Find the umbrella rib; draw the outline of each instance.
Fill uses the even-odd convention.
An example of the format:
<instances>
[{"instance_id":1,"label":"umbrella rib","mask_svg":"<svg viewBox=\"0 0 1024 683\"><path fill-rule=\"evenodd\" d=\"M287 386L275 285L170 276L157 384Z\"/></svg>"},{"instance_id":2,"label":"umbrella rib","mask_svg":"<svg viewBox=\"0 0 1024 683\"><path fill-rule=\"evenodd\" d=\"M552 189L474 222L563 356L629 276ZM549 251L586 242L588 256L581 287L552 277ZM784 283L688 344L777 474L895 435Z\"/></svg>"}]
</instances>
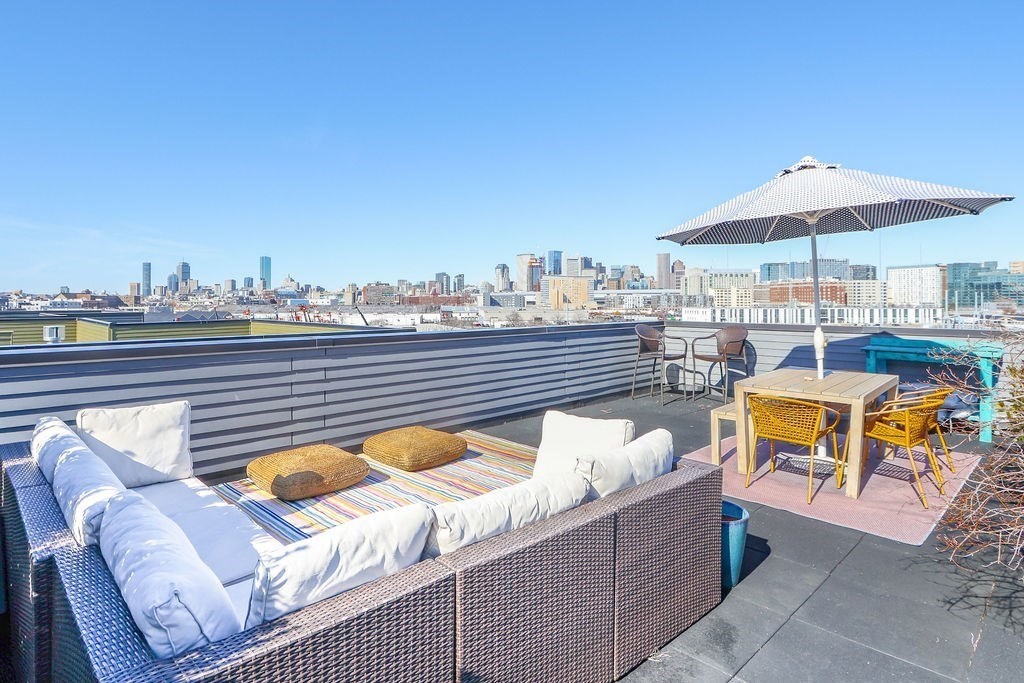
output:
<instances>
[{"instance_id":1,"label":"umbrella rib","mask_svg":"<svg viewBox=\"0 0 1024 683\"><path fill-rule=\"evenodd\" d=\"M977 212L969 209L964 208L943 200L935 199L925 199L924 201L953 210L955 210L967 214L977 214Z\"/></svg>"},{"instance_id":2,"label":"umbrella rib","mask_svg":"<svg viewBox=\"0 0 1024 683\"><path fill-rule=\"evenodd\" d=\"M854 207L848 207L848 209L859 222L864 226L867 231L873 231L873 229L864 219Z\"/></svg>"},{"instance_id":3,"label":"umbrella rib","mask_svg":"<svg viewBox=\"0 0 1024 683\"><path fill-rule=\"evenodd\" d=\"M784 215L778 215L773 222L765 236L762 240L762 244L766 243L769 239L772 233L781 220Z\"/></svg>"}]
</instances>

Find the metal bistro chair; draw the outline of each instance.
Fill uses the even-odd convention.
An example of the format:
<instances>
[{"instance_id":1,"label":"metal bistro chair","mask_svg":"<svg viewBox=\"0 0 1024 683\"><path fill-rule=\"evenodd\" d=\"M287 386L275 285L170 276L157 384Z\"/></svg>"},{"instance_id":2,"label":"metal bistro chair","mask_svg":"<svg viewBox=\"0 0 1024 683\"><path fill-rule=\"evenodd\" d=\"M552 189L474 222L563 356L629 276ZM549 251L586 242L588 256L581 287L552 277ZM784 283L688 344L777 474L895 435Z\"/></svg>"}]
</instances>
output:
<instances>
[{"instance_id":1,"label":"metal bistro chair","mask_svg":"<svg viewBox=\"0 0 1024 683\"><path fill-rule=\"evenodd\" d=\"M837 489L842 486L847 450L845 444L842 458L840 458L837 436L837 427L841 417L839 412L820 404L794 399L753 394L748 397L748 404L753 425L753 439L749 451L745 485L749 488L751 475L756 467L756 453L758 440L765 439L770 443L770 471L775 472L775 442L780 441L809 448L807 503L811 504L814 478L814 458L817 444L823 438L831 436Z\"/></svg>"},{"instance_id":2,"label":"metal bistro chair","mask_svg":"<svg viewBox=\"0 0 1024 683\"><path fill-rule=\"evenodd\" d=\"M748 330L744 327L736 325L730 325L710 335L693 339L690 344L691 355L693 363L693 372L697 375L696 364L698 360L710 362L704 384L705 390L709 393L721 390L723 403L728 402L730 369L729 360L742 360L744 364L744 376L748 376L747 344ZM698 353L697 348L697 342L715 339L716 345L716 353ZM721 389L711 384L712 371L718 365L723 380Z\"/></svg>"},{"instance_id":3,"label":"metal bistro chair","mask_svg":"<svg viewBox=\"0 0 1024 683\"><path fill-rule=\"evenodd\" d=\"M681 362L679 367L681 375L679 384L685 388L685 373L690 371L686 366L688 344L685 338L671 336L649 325L640 324L635 327L638 343L637 355L634 368L631 394L631 398L635 399L636 382L641 360L652 360L649 396L653 396L655 381L657 380L659 362L661 367L660 377L661 381L661 404L665 404L666 362ZM667 348L666 340L681 342L682 350L669 352ZM701 376L706 384L706 379L703 374L692 371L697 375Z\"/></svg>"}]
</instances>

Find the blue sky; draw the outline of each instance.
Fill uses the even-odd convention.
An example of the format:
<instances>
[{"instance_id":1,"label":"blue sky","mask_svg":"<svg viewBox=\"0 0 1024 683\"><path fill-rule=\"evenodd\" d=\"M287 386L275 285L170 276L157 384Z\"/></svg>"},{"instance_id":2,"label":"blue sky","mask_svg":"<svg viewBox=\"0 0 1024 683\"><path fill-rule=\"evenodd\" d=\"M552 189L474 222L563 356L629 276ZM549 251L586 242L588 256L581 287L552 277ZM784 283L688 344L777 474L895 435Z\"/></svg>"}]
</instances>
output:
<instances>
[{"instance_id":1,"label":"blue sky","mask_svg":"<svg viewBox=\"0 0 1024 683\"><path fill-rule=\"evenodd\" d=\"M1019 33L1024 13L1018 3L698 3L545 3L11 2L0 8L0 290L55 291L60 285L124 292L149 260L158 284L183 256L204 284L256 274L260 254L273 256L275 282L286 274L332 288L366 280L428 279L437 271L464 272L469 282L493 278L493 266L527 251L590 255L606 264L633 263L653 272L656 252L667 250L690 265L753 267L764 261L808 258L804 240L749 247L681 247L653 240L656 235L764 181L805 154L854 168L1018 196L1024 187L1024 56ZM823 239L820 255L886 265L964 260L1024 260L1024 199L970 217Z\"/></svg>"}]
</instances>

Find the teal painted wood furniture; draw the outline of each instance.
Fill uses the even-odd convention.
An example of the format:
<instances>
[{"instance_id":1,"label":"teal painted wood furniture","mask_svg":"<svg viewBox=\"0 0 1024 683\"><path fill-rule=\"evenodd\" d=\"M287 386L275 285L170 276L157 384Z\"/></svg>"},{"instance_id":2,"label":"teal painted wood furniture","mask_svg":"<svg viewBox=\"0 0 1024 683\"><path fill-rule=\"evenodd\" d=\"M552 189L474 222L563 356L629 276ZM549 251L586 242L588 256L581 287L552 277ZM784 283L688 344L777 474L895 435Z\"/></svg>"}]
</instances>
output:
<instances>
[{"instance_id":1,"label":"teal painted wood furniture","mask_svg":"<svg viewBox=\"0 0 1024 683\"><path fill-rule=\"evenodd\" d=\"M949 353L968 352L977 359L977 365L984 390L980 394L979 409L980 441L987 443L992 442L992 424L994 413L994 392L996 381L995 365L1002 358L1003 348L1000 344L989 342L966 343L961 341L897 337L889 335L873 335L870 344L862 348L866 355L866 370L870 373L888 373L887 361L893 360L929 363L952 363Z\"/></svg>"}]
</instances>

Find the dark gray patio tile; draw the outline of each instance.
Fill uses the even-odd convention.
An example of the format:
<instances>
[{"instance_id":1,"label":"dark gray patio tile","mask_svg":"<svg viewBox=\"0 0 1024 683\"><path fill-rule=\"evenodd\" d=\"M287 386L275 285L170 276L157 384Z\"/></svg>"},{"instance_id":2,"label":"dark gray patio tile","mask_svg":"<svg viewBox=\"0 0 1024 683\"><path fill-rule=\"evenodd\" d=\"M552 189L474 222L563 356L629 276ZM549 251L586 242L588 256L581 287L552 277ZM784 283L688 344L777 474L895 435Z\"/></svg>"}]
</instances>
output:
<instances>
[{"instance_id":1,"label":"dark gray patio tile","mask_svg":"<svg viewBox=\"0 0 1024 683\"><path fill-rule=\"evenodd\" d=\"M874 683L880 681L910 681L916 683L932 681L948 683L950 679L857 643L837 638L834 634L798 620L790 620L740 671L736 680L755 682L766 681L785 681L789 683L833 681Z\"/></svg>"},{"instance_id":2,"label":"dark gray patio tile","mask_svg":"<svg viewBox=\"0 0 1024 683\"><path fill-rule=\"evenodd\" d=\"M730 680L730 676L711 666L682 653L663 651L643 663L627 675L621 680L627 683L679 683L685 681L691 681L697 683L724 683Z\"/></svg>"},{"instance_id":3,"label":"dark gray patio tile","mask_svg":"<svg viewBox=\"0 0 1024 683\"><path fill-rule=\"evenodd\" d=\"M863 534L860 532L840 527L765 506L751 516L748 533L767 540L767 547L761 550L813 568L831 571L855 546Z\"/></svg>"},{"instance_id":4,"label":"dark gray patio tile","mask_svg":"<svg viewBox=\"0 0 1024 683\"><path fill-rule=\"evenodd\" d=\"M738 597L728 596L718 607L665 647L663 652L686 654L725 673L734 674L772 635L789 616Z\"/></svg>"},{"instance_id":5,"label":"dark gray patio tile","mask_svg":"<svg viewBox=\"0 0 1024 683\"><path fill-rule=\"evenodd\" d=\"M924 604L914 599L909 599L887 589L884 575L879 576L878 586L868 587L832 575L795 614L795 618L911 663L959 680L965 678L973 647L972 639L980 630L979 620L966 619L938 606Z\"/></svg>"},{"instance_id":6,"label":"dark gray patio tile","mask_svg":"<svg viewBox=\"0 0 1024 683\"><path fill-rule=\"evenodd\" d=\"M1024 678L1024 639L1008 631L990 624L986 623L984 630L967 675L967 681L974 683L989 683L997 681L1018 681Z\"/></svg>"},{"instance_id":7,"label":"dark gray patio tile","mask_svg":"<svg viewBox=\"0 0 1024 683\"><path fill-rule=\"evenodd\" d=\"M731 590L730 597L743 598L767 608L783 613L792 613L813 594L829 575L826 571L794 562L785 558L769 555L761 562ZM747 550L752 556L757 554Z\"/></svg>"}]
</instances>

